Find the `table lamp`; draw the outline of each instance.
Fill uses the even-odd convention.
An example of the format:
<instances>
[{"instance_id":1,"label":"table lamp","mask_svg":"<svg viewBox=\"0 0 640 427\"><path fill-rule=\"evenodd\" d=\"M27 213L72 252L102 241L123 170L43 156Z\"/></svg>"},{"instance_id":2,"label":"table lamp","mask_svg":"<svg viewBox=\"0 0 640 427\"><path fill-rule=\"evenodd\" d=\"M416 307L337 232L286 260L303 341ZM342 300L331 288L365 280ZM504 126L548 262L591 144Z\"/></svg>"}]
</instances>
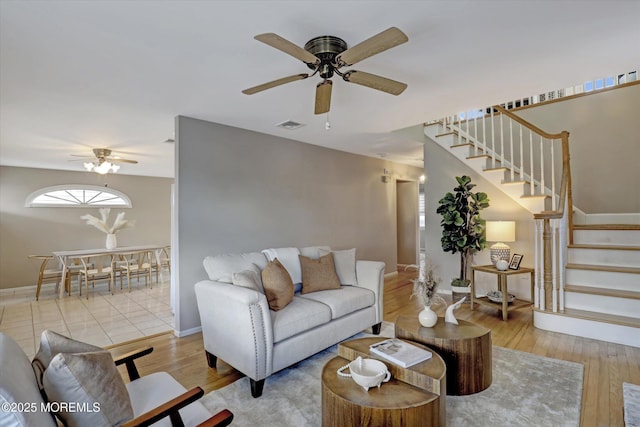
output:
<instances>
[{"instance_id":1,"label":"table lamp","mask_svg":"<svg viewBox=\"0 0 640 427\"><path fill-rule=\"evenodd\" d=\"M515 221L486 221L486 240L489 242L498 242L490 247L490 259L495 267L497 260L505 260L509 263L510 257L510 247L503 242L515 242Z\"/></svg>"}]
</instances>

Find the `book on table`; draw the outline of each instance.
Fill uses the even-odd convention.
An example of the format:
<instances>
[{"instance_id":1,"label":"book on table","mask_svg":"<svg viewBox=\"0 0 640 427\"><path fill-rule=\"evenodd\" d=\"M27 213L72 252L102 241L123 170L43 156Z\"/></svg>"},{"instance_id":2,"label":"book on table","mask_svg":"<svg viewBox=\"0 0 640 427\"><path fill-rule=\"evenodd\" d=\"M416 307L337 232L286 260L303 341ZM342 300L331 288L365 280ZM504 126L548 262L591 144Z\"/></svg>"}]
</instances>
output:
<instances>
[{"instance_id":1,"label":"book on table","mask_svg":"<svg viewBox=\"0 0 640 427\"><path fill-rule=\"evenodd\" d=\"M389 339L370 345L370 352L398 365L404 368L406 368L431 358L433 354L429 351L411 344L405 341L397 339Z\"/></svg>"}]
</instances>

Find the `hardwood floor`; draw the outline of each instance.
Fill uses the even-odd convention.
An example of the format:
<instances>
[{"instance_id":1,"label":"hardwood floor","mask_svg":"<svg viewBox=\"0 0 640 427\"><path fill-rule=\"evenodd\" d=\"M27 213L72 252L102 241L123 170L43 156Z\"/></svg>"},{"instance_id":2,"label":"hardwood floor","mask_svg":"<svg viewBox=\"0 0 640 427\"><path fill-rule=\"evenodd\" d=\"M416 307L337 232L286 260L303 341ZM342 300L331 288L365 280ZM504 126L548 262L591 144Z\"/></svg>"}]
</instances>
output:
<instances>
[{"instance_id":1,"label":"hardwood floor","mask_svg":"<svg viewBox=\"0 0 640 427\"><path fill-rule=\"evenodd\" d=\"M524 308L510 312L508 321L503 321L499 310L477 305L475 311L471 311L467 303L456 311L456 317L474 322L491 329L493 345L584 364L584 382L581 411L581 426L624 426L623 415L622 382L640 384L640 348L631 347L540 330L533 327L531 308ZM239 379L242 375L219 359L217 369L208 368L203 348L201 333L181 338L169 334L112 347L113 354L121 354L144 345L154 346L154 352L139 361L138 365L142 375L157 371L168 371L187 388L199 385L207 392L220 388ZM421 308L416 299L410 299L412 274L400 271L398 276L385 280L384 311L384 320L392 322L401 314L417 313ZM444 313L444 306L436 309L441 317ZM127 377L123 368L122 373Z\"/></svg>"}]
</instances>

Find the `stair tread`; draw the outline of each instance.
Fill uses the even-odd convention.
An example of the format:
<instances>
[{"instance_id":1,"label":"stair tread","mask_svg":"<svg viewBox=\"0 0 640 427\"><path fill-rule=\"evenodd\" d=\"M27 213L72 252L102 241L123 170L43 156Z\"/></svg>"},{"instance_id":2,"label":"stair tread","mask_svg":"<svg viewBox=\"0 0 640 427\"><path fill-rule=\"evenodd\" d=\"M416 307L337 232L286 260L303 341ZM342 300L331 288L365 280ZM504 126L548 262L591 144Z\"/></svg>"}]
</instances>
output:
<instances>
[{"instance_id":1,"label":"stair tread","mask_svg":"<svg viewBox=\"0 0 640 427\"><path fill-rule=\"evenodd\" d=\"M574 230L640 230L640 224L574 224Z\"/></svg>"},{"instance_id":2,"label":"stair tread","mask_svg":"<svg viewBox=\"0 0 640 427\"><path fill-rule=\"evenodd\" d=\"M484 154L480 155L470 156L466 157L467 160L481 158L491 158L490 156L486 154Z\"/></svg>"},{"instance_id":3,"label":"stair tread","mask_svg":"<svg viewBox=\"0 0 640 427\"><path fill-rule=\"evenodd\" d=\"M640 268L632 267L627 267L604 265L580 264L567 264L566 267L568 269L574 269L587 270L600 271L615 272L636 274L640 274Z\"/></svg>"},{"instance_id":4,"label":"stair tread","mask_svg":"<svg viewBox=\"0 0 640 427\"><path fill-rule=\"evenodd\" d=\"M564 312L553 313L567 316L608 323L616 324L640 328L640 318L636 318L630 317L590 311L566 308L565 308Z\"/></svg>"},{"instance_id":5,"label":"stair tread","mask_svg":"<svg viewBox=\"0 0 640 427\"><path fill-rule=\"evenodd\" d=\"M571 244L567 247L575 249L583 249L606 250L623 250L640 251L640 246L611 245L599 244Z\"/></svg>"},{"instance_id":6,"label":"stair tread","mask_svg":"<svg viewBox=\"0 0 640 427\"><path fill-rule=\"evenodd\" d=\"M623 298L640 299L640 291L623 290L617 289L606 288L567 284L565 287L565 291L579 293L607 296Z\"/></svg>"}]
</instances>

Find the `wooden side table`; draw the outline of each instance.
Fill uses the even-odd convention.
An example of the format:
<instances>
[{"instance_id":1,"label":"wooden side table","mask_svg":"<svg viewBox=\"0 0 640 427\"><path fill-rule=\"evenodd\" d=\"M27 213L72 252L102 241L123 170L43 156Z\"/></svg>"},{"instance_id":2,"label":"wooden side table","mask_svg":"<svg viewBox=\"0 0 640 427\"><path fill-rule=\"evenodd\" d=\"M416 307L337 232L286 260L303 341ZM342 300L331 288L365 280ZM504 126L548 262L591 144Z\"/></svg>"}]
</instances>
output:
<instances>
[{"instance_id":1,"label":"wooden side table","mask_svg":"<svg viewBox=\"0 0 640 427\"><path fill-rule=\"evenodd\" d=\"M485 265L481 266L472 266L471 285L471 310L474 310L474 303L497 308L502 310L503 320L508 320L508 311L532 305L533 303L535 279L535 270L531 268L521 267L515 271L510 269L502 271L497 269L492 265ZM476 297L475 292L475 272L489 273L497 275L498 281L498 290L503 294L502 303L490 301L488 297ZM531 301L525 301L516 299L511 303L508 302L508 285L507 280L508 276L515 275L529 273L531 280L530 291Z\"/></svg>"},{"instance_id":2,"label":"wooden side table","mask_svg":"<svg viewBox=\"0 0 640 427\"><path fill-rule=\"evenodd\" d=\"M447 368L447 395L467 395L479 392L489 387L492 382L492 349L491 330L464 320L458 319L458 325L446 323L441 316L432 328L421 327L417 314L399 316L395 323L395 337L423 344L439 353L444 360Z\"/></svg>"},{"instance_id":3,"label":"wooden side table","mask_svg":"<svg viewBox=\"0 0 640 427\"><path fill-rule=\"evenodd\" d=\"M369 345L382 341L383 337L357 339L338 344L338 356L327 362L322 373L322 425L326 427L379 426L417 427L446 426L446 367L442 358L432 350L432 358L407 368L403 368L369 353ZM371 388L367 392L350 378L338 376L336 370L359 357L378 359L386 364L392 376L390 381L382 384L380 388Z\"/></svg>"}]
</instances>

